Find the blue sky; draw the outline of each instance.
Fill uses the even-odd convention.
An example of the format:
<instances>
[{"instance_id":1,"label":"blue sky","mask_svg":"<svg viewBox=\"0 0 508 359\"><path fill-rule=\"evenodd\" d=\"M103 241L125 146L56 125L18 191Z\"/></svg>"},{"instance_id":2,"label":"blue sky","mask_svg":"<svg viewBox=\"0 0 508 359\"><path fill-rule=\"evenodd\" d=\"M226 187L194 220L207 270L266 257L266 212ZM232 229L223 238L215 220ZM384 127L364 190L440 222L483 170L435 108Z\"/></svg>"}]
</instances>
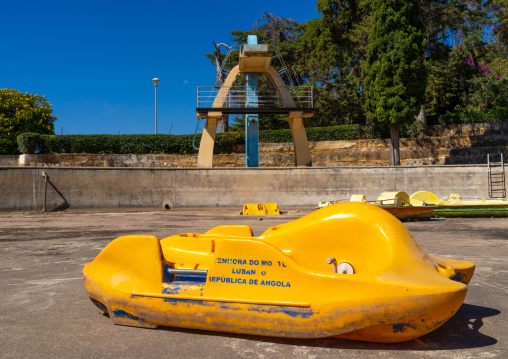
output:
<instances>
[{"instance_id":1,"label":"blue sky","mask_svg":"<svg viewBox=\"0 0 508 359\"><path fill-rule=\"evenodd\" d=\"M21 91L45 96L52 105L57 119L54 132L66 134L117 134L154 133L154 87L151 80L156 76L161 80L158 89L158 133L168 133L172 124L172 134L194 133L196 125L196 86L212 86L215 78L215 69L203 55L214 51L212 41L231 44L230 30L249 30L265 9L279 16L292 18L300 22L320 16L315 10L315 1L292 0L274 1L152 1L109 1L105 0L43 1L12 0L3 2L1 7L2 15L0 23L0 88L13 88Z\"/></svg>"}]
</instances>

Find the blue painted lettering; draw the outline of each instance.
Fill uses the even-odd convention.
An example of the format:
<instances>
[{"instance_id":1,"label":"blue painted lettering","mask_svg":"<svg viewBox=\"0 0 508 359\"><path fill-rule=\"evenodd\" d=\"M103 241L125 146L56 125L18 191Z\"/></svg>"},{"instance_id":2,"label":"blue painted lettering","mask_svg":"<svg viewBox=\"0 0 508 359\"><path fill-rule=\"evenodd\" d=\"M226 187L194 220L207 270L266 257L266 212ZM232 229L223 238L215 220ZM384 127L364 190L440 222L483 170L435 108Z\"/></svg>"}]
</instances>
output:
<instances>
[{"instance_id":1,"label":"blue painted lettering","mask_svg":"<svg viewBox=\"0 0 508 359\"><path fill-rule=\"evenodd\" d=\"M232 270L232 274L242 274L247 275L245 274L252 275L253 275L257 272L254 270L238 269L233 268Z\"/></svg>"},{"instance_id":2,"label":"blue painted lettering","mask_svg":"<svg viewBox=\"0 0 508 359\"><path fill-rule=\"evenodd\" d=\"M238 259L232 259L232 263L235 264L247 264L247 261L246 260Z\"/></svg>"},{"instance_id":3,"label":"blue painted lettering","mask_svg":"<svg viewBox=\"0 0 508 359\"><path fill-rule=\"evenodd\" d=\"M223 264L239 264L246 265L248 264L247 260L243 259L239 259L235 258L236 259L226 258L216 258L215 261L216 263Z\"/></svg>"},{"instance_id":4,"label":"blue painted lettering","mask_svg":"<svg viewBox=\"0 0 508 359\"><path fill-rule=\"evenodd\" d=\"M220 277L209 277L208 280L210 282L218 282L232 284L247 284L247 280L245 279L240 278Z\"/></svg>"},{"instance_id":5,"label":"blue painted lettering","mask_svg":"<svg viewBox=\"0 0 508 359\"><path fill-rule=\"evenodd\" d=\"M270 286L285 287L283 288L289 287L287 288L291 287L289 282L275 281L262 280L260 284L261 285Z\"/></svg>"}]
</instances>

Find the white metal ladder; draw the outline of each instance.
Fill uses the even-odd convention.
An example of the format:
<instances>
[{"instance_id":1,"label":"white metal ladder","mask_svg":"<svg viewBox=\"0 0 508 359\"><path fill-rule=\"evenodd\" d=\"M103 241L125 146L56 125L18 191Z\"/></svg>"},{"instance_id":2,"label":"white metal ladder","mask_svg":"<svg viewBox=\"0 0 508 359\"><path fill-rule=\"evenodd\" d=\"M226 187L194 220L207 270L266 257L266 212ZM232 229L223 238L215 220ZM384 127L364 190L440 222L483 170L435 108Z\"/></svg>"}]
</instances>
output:
<instances>
[{"instance_id":1,"label":"white metal ladder","mask_svg":"<svg viewBox=\"0 0 508 359\"><path fill-rule=\"evenodd\" d=\"M491 162L491 156L495 156L490 154L487 155L488 173L488 193L490 198L506 197L505 171L504 170L504 160L502 152L500 155L502 161L498 162Z\"/></svg>"}]
</instances>

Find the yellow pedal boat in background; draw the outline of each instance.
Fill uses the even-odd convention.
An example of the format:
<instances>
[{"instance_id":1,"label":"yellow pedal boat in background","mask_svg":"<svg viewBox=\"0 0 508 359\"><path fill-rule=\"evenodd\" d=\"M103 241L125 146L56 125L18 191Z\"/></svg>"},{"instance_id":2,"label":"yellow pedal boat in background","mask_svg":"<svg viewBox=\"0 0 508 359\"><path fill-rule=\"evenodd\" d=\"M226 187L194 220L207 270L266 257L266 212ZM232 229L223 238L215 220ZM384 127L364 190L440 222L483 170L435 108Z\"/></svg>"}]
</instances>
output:
<instances>
[{"instance_id":1,"label":"yellow pedal boat in background","mask_svg":"<svg viewBox=\"0 0 508 359\"><path fill-rule=\"evenodd\" d=\"M402 221L409 220L430 220L432 216L434 206L425 204L414 204L410 203L410 197L406 192L400 191L391 192L387 191L386 192L382 192L372 204L384 209ZM351 198L351 202L367 202L366 196L362 195L353 195Z\"/></svg>"},{"instance_id":2,"label":"yellow pedal boat in background","mask_svg":"<svg viewBox=\"0 0 508 359\"><path fill-rule=\"evenodd\" d=\"M455 314L463 302L469 282L474 272L474 263L431 256L425 253L404 225L389 213L373 205L362 203L342 203L321 209L294 221L269 228L260 237L253 237L250 226L219 226L203 234L187 233L171 236L161 240L153 236L136 235L121 237L111 242L92 262L85 265L84 272L88 294L93 303L109 315L115 324L145 327L169 326L247 334L297 338L335 337L376 342L401 342L419 337L437 328Z\"/></svg>"},{"instance_id":3,"label":"yellow pedal boat in background","mask_svg":"<svg viewBox=\"0 0 508 359\"><path fill-rule=\"evenodd\" d=\"M410 197L406 192L400 191L396 191L394 192L382 192L375 201L368 201L367 196L360 194L353 194L350 199L350 202L360 202L373 204L389 212L401 221L412 220L430 220L433 214L433 205L422 204L414 205L410 202ZM317 209L336 204L344 202L347 200L335 200L337 201L319 202Z\"/></svg>"},{"instance_id":4,"label":"yellow pedal boat in background","mask_svg":"<svg viewBox=\"0 0 508 359\"><path fill-rule=\"evenodd\" d=\"M418 206L433 205L433 215L437 217L441 216L444 217L508 217L508 200L505 198L487 198L469 197L471 198L462 197L458 194L452 194L448 197L440 199L433 193L426 191L414 192L410 197L410 203L414 206Z\"/></svg>"}]
</instances>

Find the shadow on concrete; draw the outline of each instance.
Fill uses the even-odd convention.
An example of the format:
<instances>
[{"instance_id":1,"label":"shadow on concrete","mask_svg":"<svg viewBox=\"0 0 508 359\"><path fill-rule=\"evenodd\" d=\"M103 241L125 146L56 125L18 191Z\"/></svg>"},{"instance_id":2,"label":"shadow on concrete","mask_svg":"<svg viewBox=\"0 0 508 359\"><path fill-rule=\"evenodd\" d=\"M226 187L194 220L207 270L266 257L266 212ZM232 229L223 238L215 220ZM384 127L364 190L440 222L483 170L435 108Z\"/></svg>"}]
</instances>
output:
<instances>
[{"instance_id":1,"label":"shadow on concrete","mask_svg":"<svg viewBox=\"0 0 508 359\"><path fill-rule=\"evenodd\" d=\"M69 203L63 195L56 187L51 181L48 177L47 181L50 186L54 189L56 193L60 196L63 201L64 202L57 207L49 211L52 211L50 212L60 211L64 211L70 207Z\"/></svg>"},{"instance_id":2,"label":"shadow on concrete","mask_svg":"<svg viewBox=\"0 0 508 359\"><path fill-rule=\"evenodd\" d=\"M497 339L480 333L480 329L484 324L482 319L500 314L499 310L475 305L463 304L457 313L446 323L434 331L418 339L399 343L389 343L389 344L365 342L332 338L306 339L293 339L247 335L243 335L228 333L205 331L171 327L160 327L157 329L192 334L234 338L275 344L325 348L332 349L377 350L451 350L475 348L490 346L497 343Z\"/></svg>"},{"instance_id":3,"label":"shadow on concrete","mask_svg":"<svg viewBox=\"0 0 508 359\"><path fill-rule=\"evenodd\" d=\"M462 349L483 347L493 345L497 343L496 339L487 335L481 334L480 329L484 326L483 319L488 317L495 316L501 313L500 311L492 308L485 307L468 304L463 304L459 310L449 321L439 328L420 339L427 344L433 349L439 349L443 350L450 349Z\"/></svg>"}]
</instances>

